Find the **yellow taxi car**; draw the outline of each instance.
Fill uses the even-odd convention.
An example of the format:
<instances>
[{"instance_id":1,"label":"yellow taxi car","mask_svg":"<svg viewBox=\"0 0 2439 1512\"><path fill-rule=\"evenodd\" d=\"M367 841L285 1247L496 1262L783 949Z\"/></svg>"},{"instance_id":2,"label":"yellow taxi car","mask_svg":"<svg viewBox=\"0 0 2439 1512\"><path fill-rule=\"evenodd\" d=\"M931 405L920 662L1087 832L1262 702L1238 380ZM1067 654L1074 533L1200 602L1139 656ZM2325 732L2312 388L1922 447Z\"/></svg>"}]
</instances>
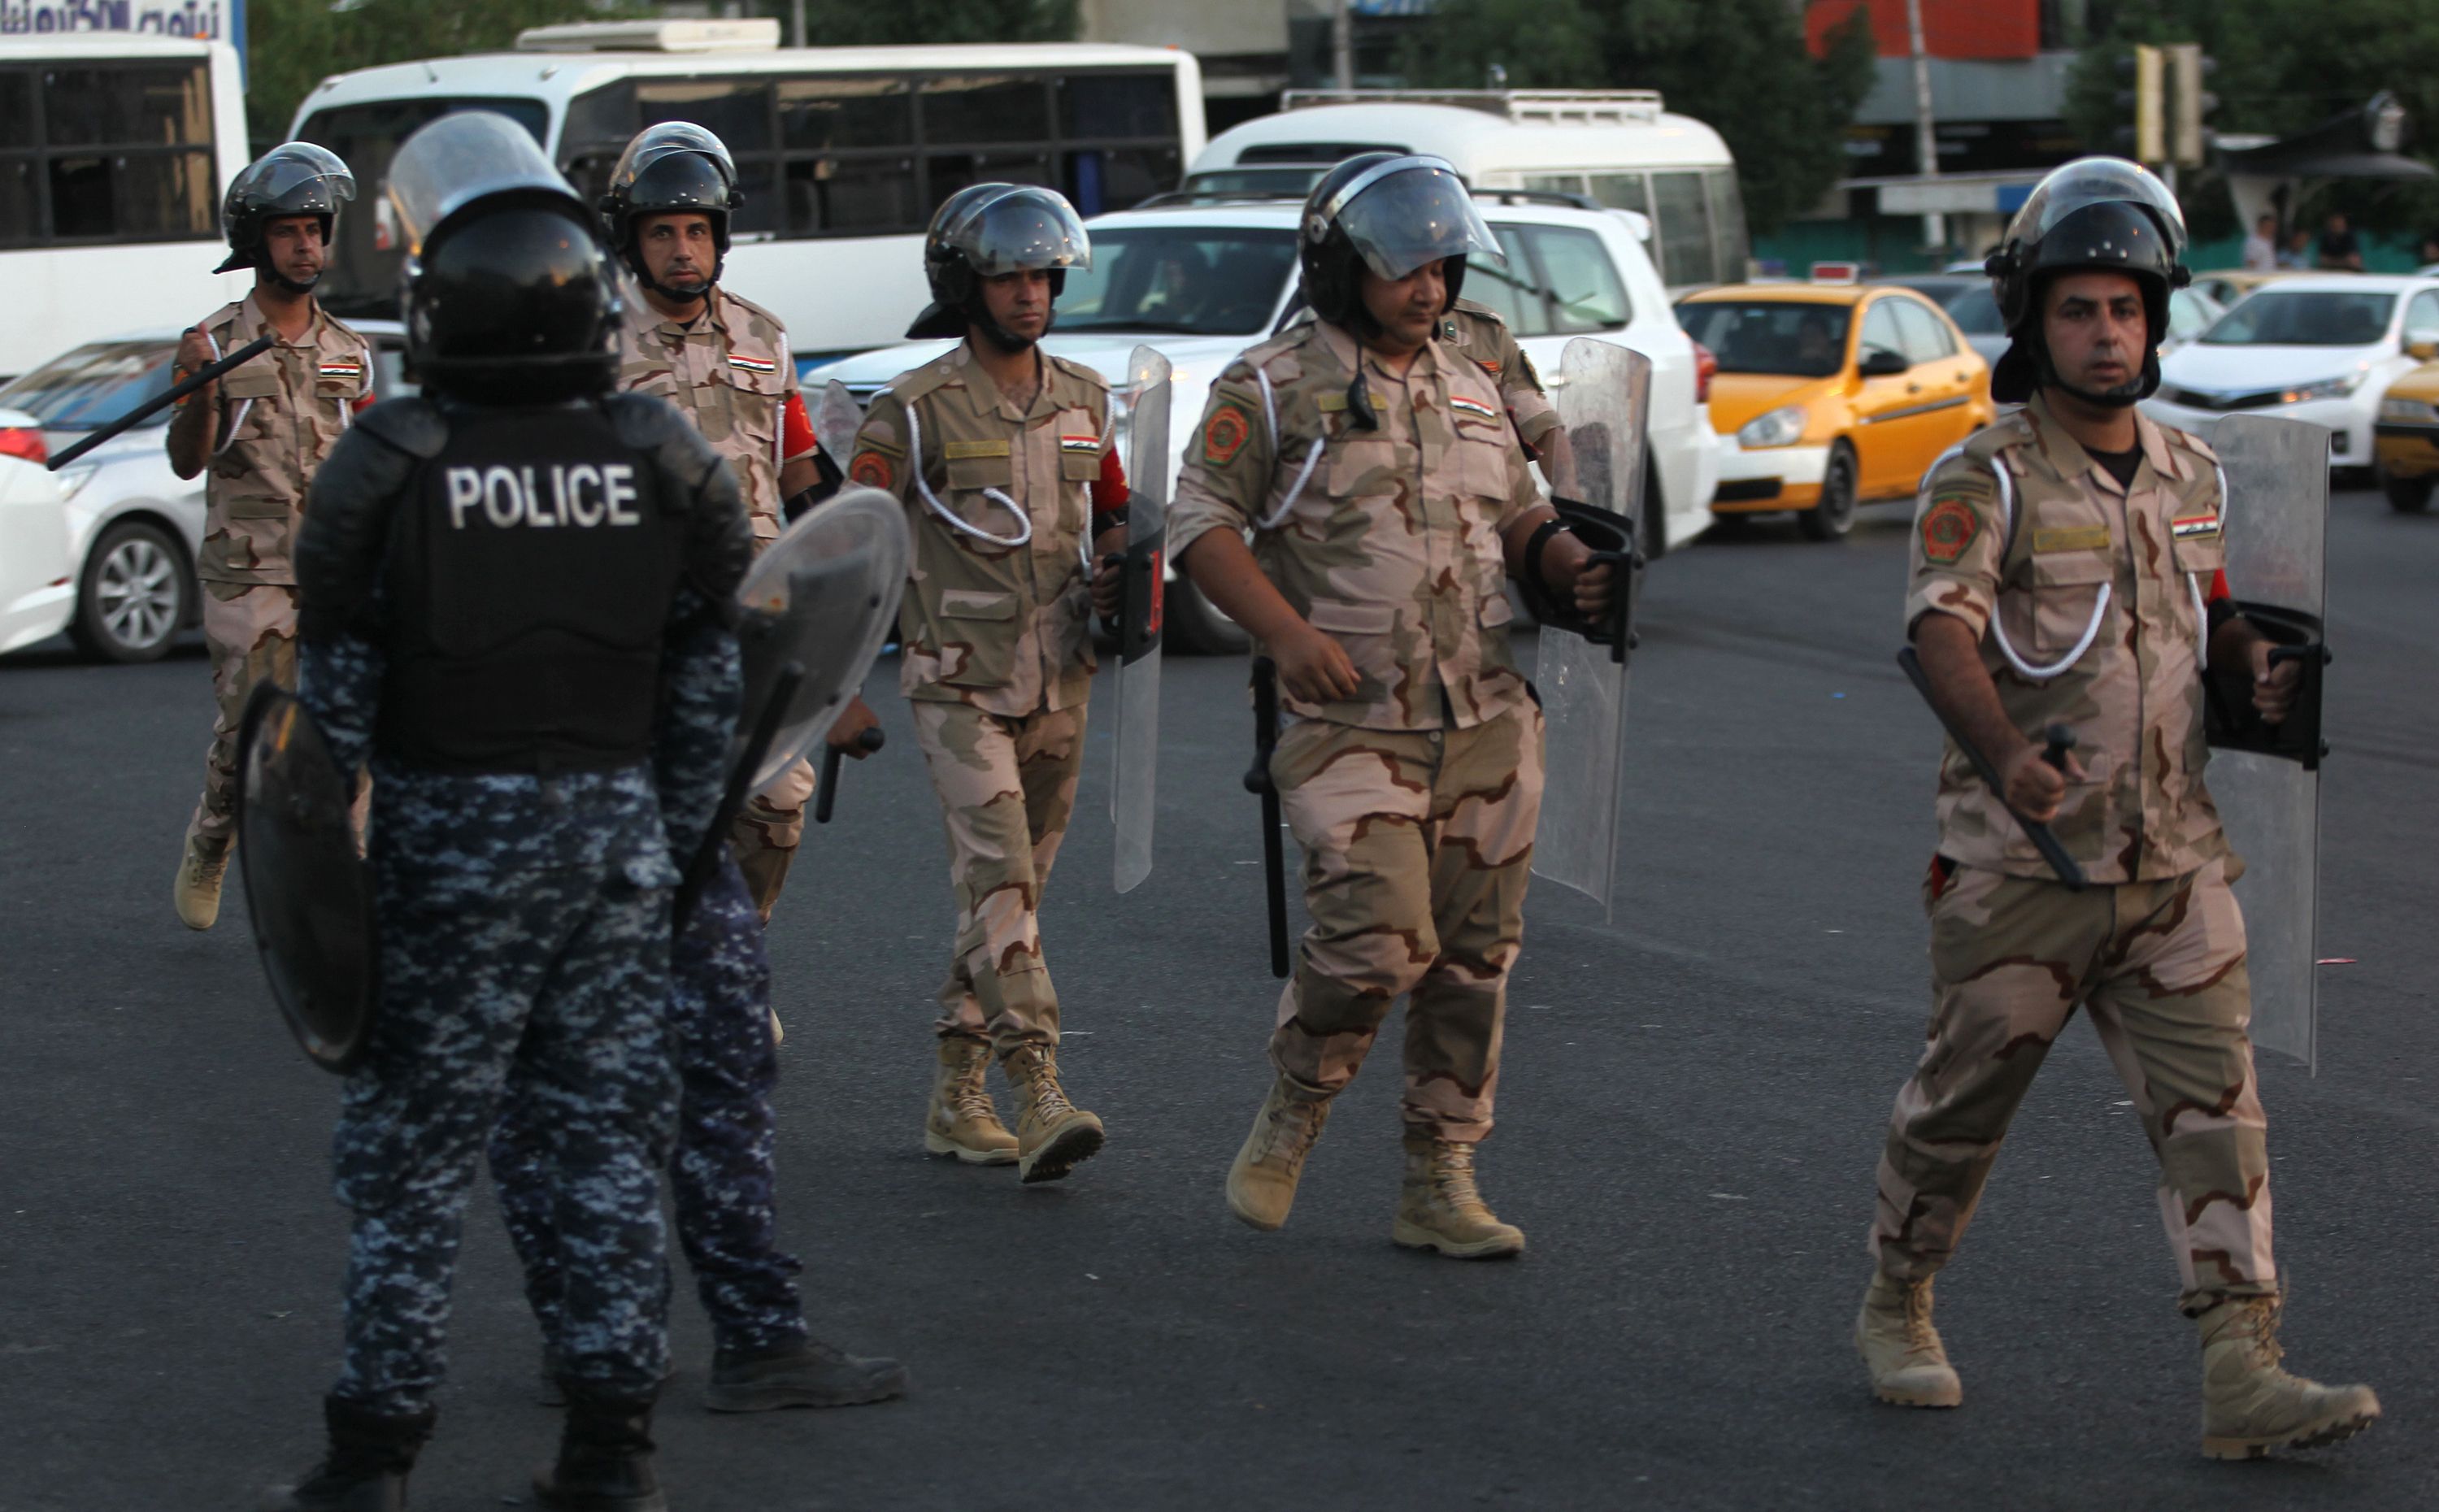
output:
<instances>
[{"instance_id":1,"label":"yellow taxi car","mask_svg":"<svg viewBox=\"0 0 2439 1512\"><path fill-rule=\"evenodd\" d=\"M1717 360L1708 404L1721 445L1719 481L1711 507L1720 517L1793 509L1806 536L1825 542L1846 534L1862 501L1909 496L1940 454L1994 418L1988 365L1942 310L1908 289L1856 283L1852 271L1815 271L1815 282L1728 285L1693 294L1675 306L1681 326Z\"/></svg>"},{"instance_id":2,"label":"yellow taxi car","mask_svg":"<svg viewBox=\"0 0 2439 1512\"><path fill-rule=\"evenodd\" d=\"M2387 388L2375 418L2374 434L2377 471L2391 507L2401 512L2417 513L2427 508L2439 479L2439 362L2430 362L2400 376ZM2410 355L2429 357L2439 353L2421 345L2408 345Z\"/></svg>"}]
</instances>

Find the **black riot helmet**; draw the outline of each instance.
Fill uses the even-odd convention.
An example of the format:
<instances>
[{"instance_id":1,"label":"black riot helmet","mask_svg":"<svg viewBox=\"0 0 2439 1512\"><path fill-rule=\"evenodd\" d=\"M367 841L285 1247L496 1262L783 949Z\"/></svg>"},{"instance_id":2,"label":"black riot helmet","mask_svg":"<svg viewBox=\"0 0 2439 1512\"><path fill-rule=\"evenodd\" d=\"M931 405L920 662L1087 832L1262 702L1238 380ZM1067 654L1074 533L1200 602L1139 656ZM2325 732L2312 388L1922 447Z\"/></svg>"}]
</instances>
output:
<instances>
[{"instance_id":1,"label":"black riot helmet","mask_svg":"<svg viewBox=\"0 0 2439 1512\"><path fill-rule=\"evenodd\" d=\"M318 217L326 247L331 243L339 203L355 198L355 181L344 161L325 147L294 140L276 148L237 174L224 198L221 223L231 252L215 273L226 273L249 267L269 268L264 246L264 227L273 220L300 216ZM310 292L311 284L299 285L275 273L274 277L298 294Z\"/></svg>"},{"instance_id":2,"label":"black riot helmet","mask_svg":"<svg viewBox=\"0 0 2439 1512\"><path fill-rule=\"evenodd\" d=\"M1056 191L1037 187L992 183L970 186L952 193L935 215L924 240L924 264L933 301L907 330L908 339L962 335L969 325L979 326L1006 347L1020 346L989 320L979 288L984 278L1017 271L1047 269L1054 300L1063 290L1067 268L1092 268L1091 240L1071 204Z\"/></svg>"},{"instance_id":3,"label":"black riot helmet","mask_svg":"<svg viewBox=\"0 0 2439 1512\"><path fill-rule=\"evenodd\" d=\"M1428 262L1448 258L1446 312L1462 292L1467 255L1477 252L1502 258L1500 247L1474 207L1469 188L1452 165L1440 157L1373 152L1347 158L1326 173L1309 196L1299 222L1299 257L1305 299L1319 319L1365 331L1373 323L1359 295L1358 258L1382 279L1401 279Z\"/></svg>"},{"instance_id":4,"label":"black riot helmet","mask_svg":"<svg viewBox=\"0 0 2439 1512\"><path fill-rule=\"evenodd\" d=\"M607 242L647 287L672 299L691 300L698 293L664 288L652 282L647 271L636 236L637 221L657 214L697 212L709 219L718 253L722 259L731 243L731 214L745 203L736 186L737 172L731 154L717 134L692 122L668 122L647 128L632 140L614 169L598 207ZM722 265L716 262L708 281L717 283Z\"/></svg>"},{"instance_id":5,"label":"black riot helmet","mask_svg":"<svg viewBox=\"0 0 2439 1512\"><path fill-rule=\"evenodd\" d=\"M552 402L607 389L615 378L620 303L612 265L582 202L523 128L498 114L472 110L441 117L410 136L392 160L387 191L406 243L401 302L409 364L425 386L447 397L491 404Z\"/></svg>"},{"instance_id":6,"label":"black riot helmet","mask_svg":"<svg viewBox=\"0 0 2439 1512\"><path fill-rule=\"evenodd\" d=\"M2091 402L2118 406L2132 404L2155 392L2160 381L2158 349L2168 325L2169 295L2191 281L2181 259L2187 240L2181 209L2167 187L2149 170L2124 159L2095 155L2070 162L2042 178L2013 221L2003 242L1985 263L2011 344L1992 372L1992 398L2004 402L2021 402L2040 384L2059 384L2041 338L2043 295L2050 279L2065 272L2102 271L2130 275L2142 289L2148 329L2142 368L2136 380L2104 394L2069 390Z\"/></svg>"}]
</instances>

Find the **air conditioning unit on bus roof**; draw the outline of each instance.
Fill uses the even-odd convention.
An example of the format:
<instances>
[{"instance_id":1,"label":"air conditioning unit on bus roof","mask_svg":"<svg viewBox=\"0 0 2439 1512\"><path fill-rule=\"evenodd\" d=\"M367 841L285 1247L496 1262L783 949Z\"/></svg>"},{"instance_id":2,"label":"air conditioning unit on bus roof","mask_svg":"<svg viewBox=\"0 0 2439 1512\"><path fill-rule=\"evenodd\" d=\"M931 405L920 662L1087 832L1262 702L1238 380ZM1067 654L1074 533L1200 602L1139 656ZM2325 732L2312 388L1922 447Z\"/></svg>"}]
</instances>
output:
<instances>
[{"instance_id":1,"label":"air conditioning unit on bus roof","mask_svg":"<svg viewBox=\"0 0 2439 1512\"><path fill-rule=\"evenodd\" d=\"M773 18L726 20L686 19L565 24L528 28L518 33L516 49L532 52L596 52L626 51L681 53L773 50L780 45L780 22Z\"/></svg>"},{"instance_id":2,"label":"air conditioning unit on bus roof","mask_svg":"<svg viewBox=\"0 0 2439 1512\"><path fill-rule=\"evenodd\" d=\"M1282 111L1326 105L1382 104L1436 104L1473 109L1519 123L1543 125L1655 124L1664 109L1663 96L1657 90L1288 90L1282 96Z\"/></svg>"}]
</instances>

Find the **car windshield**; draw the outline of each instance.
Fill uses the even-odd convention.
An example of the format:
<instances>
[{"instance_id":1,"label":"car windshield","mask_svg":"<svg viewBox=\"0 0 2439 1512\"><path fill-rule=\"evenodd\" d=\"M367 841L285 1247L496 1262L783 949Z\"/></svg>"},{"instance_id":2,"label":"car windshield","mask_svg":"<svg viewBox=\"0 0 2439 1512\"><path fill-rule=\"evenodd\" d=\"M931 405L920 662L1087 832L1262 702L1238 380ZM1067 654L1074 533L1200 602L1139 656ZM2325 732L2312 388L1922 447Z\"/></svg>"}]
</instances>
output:
<instances>
[{"instance_id":1,"label":"car windshield","mask_svg":"<svg viewBox=\"0 0 2439 1512\"><path fill-rule=\"evenodd\" d=\"M2396 299L2394 294L2353 291L2291 291L2266 289L2248 296L2227 312L2199 338L2204 345L2259 345L2330 347L2358 347L2377 344L2384 338Z\"/></svg>"},{"instance_id":2,"label":"car windshield","mask_svg":"<svg viewBox=\"0 0 2439 1512\"><path fill-rule=\"evenodd\" d=\"M46 430L90 431L116 419L169 388L174 343L149 340L96 343L81 347L0 388L0 407L24 411L34 416ZM166 424L170 412L166 410L147 423Z\"/></svg>"},{"instance_id":3,"label":"car windshield","mask_svg":"<svg viewBox=\"0 0 2439 1512\"><path fill-rule=\"evenodd\" d=\"M1688 301L1676 307L1681 324L1691 337L1712 352L1721 372L1827 377L1843 366L1850 307L1811 302L1750 300Z\"/></svg>"},{"instance_id":4,"label":"car windshield","mask_svg":"<svg viewBox=\"0 0 2439 1512\"><path fill-rule=\"evenodd\" d=\"M1295 236L1291 230L1205 226L1164 226L1097 229L1092 233L1093 268L1069 270L1057 308L1059 331L1096 330L1202 335L1251 335L1267 331L1296 265Z\"/></svg>"}]
</instances>

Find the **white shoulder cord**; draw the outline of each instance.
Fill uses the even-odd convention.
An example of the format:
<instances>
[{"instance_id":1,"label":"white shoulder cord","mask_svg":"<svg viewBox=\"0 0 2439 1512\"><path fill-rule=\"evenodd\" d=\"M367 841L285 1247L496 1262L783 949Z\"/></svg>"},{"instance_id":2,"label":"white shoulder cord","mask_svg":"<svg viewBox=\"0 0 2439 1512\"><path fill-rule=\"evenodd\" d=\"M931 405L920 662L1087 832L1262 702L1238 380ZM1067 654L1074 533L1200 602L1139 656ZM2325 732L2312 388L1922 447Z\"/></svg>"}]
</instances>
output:
<instances>
[{"instance_id":1,"label":"white shoulder cord","mask_svg":"<svg viewBox=\"0 0 2439 1512\"><path fill-rule=\"evenodd\" d=\"M920 431L915 401L904 405L909 436L908 466L916 489L929 507L945 523L959 531L997 546L1011 548L1026 545L1034 536L1030 516L1002 490L987 488L982 490L985 497L1005 507L1018 521L1020 533L1011 538L995 535L963 520L941 503L925 483L920 456Z\"/></svg>"},{"instance_id":2,"label":"white shoulder cord","mask_svg":"<svg viewBox=\"0 0 2439 1512\"><path fill-rule=\"evenodd\" d=\"M1989 622L1990 632L2005 658L2018 673L2030 680L2043 682L2056 678L2078 662L2095 640L2112 596L2113 583L2102 583L2090 622L2076 644L2062 659L2044 667L2033 665L2024 659L2008 639L2001 616L1994 612ZM1994 458L1993 475L1996 479L2003 516L2003 537L2011 543L2014 526L2014 501L2006 464L2003 458Z\"/></svg>"},{"instance_id":3,"label":"white shoulder cord","mask_svg":"<svg viewBox=\"0 0 2439 1512\"><path fill-rule=\"evenodd\" d=\"M2198 570L2187 572L2188 583L2192 593L2198 626L2198 663L2200 670L2207 671L2209 667L2209 643L2211 635L2206 607ZM2218 514L2222 541L2230 501L2223 466L2214 463L2219 488Z\"/></svg>"},{"instance_id":4,"label":"white shoulder cord","mask_svg":"<svg viewBox=\"0 0 2439 1512\"><path fill-rule=\"evenodd\" d=\"M241 431L255 400L247 399L240 401L237 411L229 424L227 438L211 454L216 456L227 451ZM219 361L223 354L217 340L207 330L204 332L214 362Z\"/></svg>"},{"instance_id":5,"label":"white shoulder cord","mask_svg":"<svg viewBox=\"0 0 2439 1512\"><path fill-rule=\"evenodd\" d=\"M1298 501L1326 449L1326 438L1317 436L1295 479L1278 507L1269 515L1256 521L1256 527L1263 530L1276 529L1284 522ZM1279 452L1279 436L1273 389L1265 370L1256 366L1255 373L1263 397L1274 464Z\"/></svg>"}]
</instances>

